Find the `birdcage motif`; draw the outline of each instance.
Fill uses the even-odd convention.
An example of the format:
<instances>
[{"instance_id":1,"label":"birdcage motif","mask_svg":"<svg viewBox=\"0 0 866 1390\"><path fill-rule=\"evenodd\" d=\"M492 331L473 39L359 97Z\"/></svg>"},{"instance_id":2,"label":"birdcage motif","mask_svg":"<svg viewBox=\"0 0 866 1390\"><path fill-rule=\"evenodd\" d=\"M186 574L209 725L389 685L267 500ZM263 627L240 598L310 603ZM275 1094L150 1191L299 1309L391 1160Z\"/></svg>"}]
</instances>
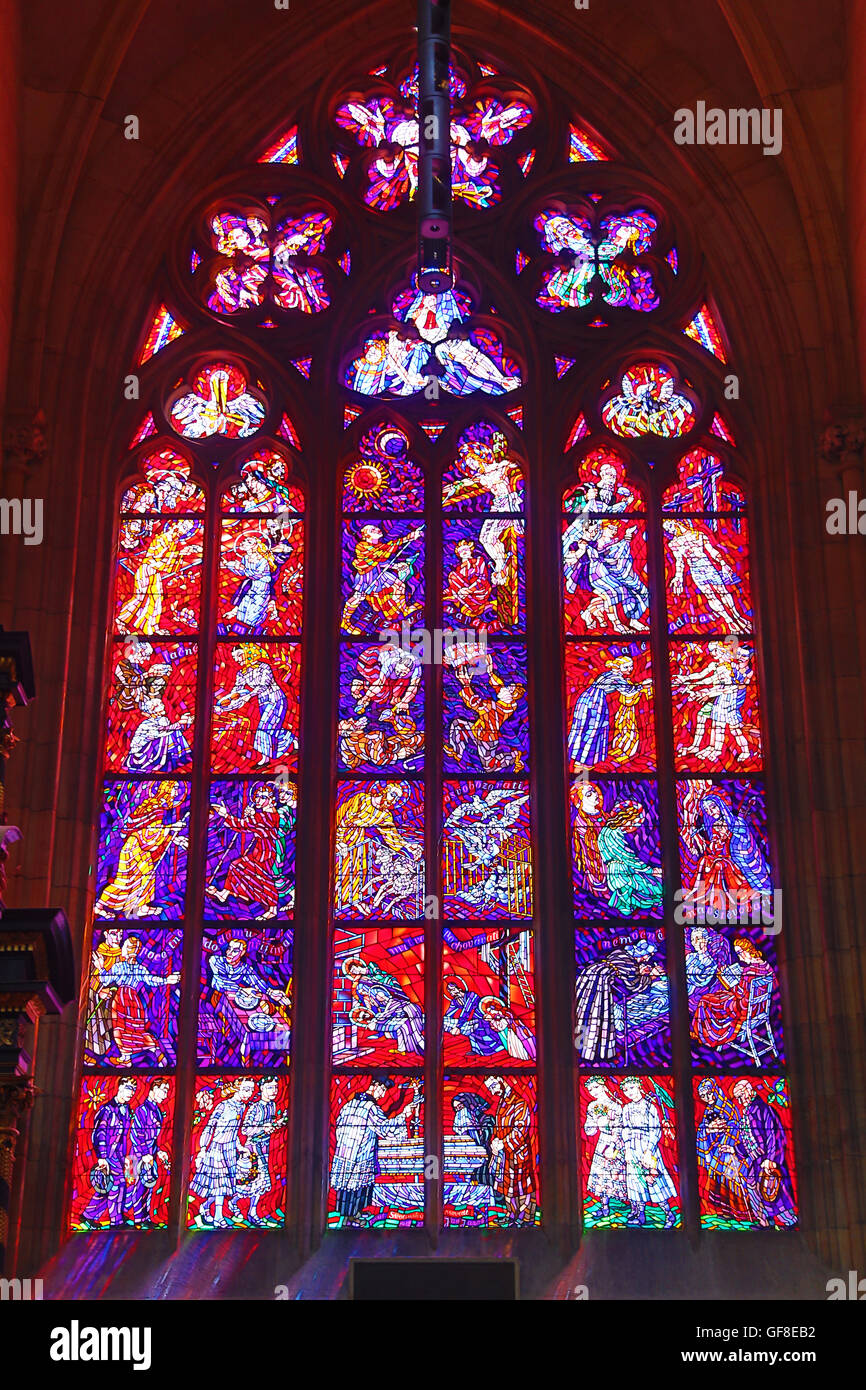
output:
<instances>
[{"instance_id":1,"label":"birdcage motif","mask_svg":"<svg viewBox=\"0 0 866 1390\"><path fill-rule=\"evenodd\" d=\"M515 833L504 840L498 857L505 866L507 877L507 910L504 915L521 918L532 916L533 906L530 845L521 833ZM446 899L464 897L466 893L481 884L490 872L490 867L476 862L460 840L448 839L445 845L444 882Z\"/></svg>"}]
</instances>

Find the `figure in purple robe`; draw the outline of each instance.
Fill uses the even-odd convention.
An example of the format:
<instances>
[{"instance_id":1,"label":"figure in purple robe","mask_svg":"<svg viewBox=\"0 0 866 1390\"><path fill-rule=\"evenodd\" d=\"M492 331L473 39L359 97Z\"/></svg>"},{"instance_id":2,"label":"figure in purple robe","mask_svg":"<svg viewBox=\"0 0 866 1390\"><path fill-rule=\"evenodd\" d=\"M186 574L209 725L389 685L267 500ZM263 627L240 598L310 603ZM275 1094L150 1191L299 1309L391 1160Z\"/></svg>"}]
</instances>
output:
<instances>
[{"instance_id":1,"label":"figure in purple robe","mask_svg":"<svg viewBox=\"0 0 866 1390\"><path fill-rule=\"evenodd\" d=\"M741 1174L753 1220L762 1227L795 1225L797 1219L793 1184L787 1161L786 1132L781 1120L772 1107L758 1095L752 1084L744 1078L738 1081L732 1089L732 1095L741 1108L740 1128L733 1149L741 1164Z\"/></svg>"},{"instance_id":2,"label":"figure in purple robe","mask_svg":"<svg viewBox=\"0 0 866 1390\"><path fill-rule=\"evenodd\" d=\"M634 663L632 656L622 655L611 660L605 669L582 691L575 704L568 740L569 755L576 764L589 767L605 762L608 755L610 727L610 710L607 695L614 693L632 695L641 684L630 678Z\"/></svg>"},{"instance_id":3,"label":"figure in purple robe","mask_svg":"<svg viewBox=\"0 0 866 1390\"><path fill-rule=\"evenodd\" d=\"M165 1118L164 1111L160 1108L170 1093L170 1083L167 1078L157 1077L151 1084L147 1097L133 1112L129 1135L131 1167L133 1178L129 1191L131 1218L137 1226L149 1226L151 1222L151 1198L158 1176L158 1162L167 1165L169 1154L158 1145Z\"/></svg>"},{"instance_id":4,"label":"figure in purple robe","mask_svg":"<svg viewBox=\"0 0 866 1390\"><path fill-rule=\"evenodd\" d=\"M501 1049L501 1040L480 1010L481 996L466 987L463 981L455 977L448 980L445 989L450 1001L444 1014L443 1027L446 1032L464 1036L468 1039L472 1053L483 1056L489 1056Z\"/></svg>"},{"instance_id":5,"label":"figure in purple robe","mask_svg":"<svg viewBox=\"0 0 866 1390\"><path fill-rule=\"evenodd\" d=\"M123 1226L127 1195L126 1161L129 1149L129 1134L132 1121L131 1100L135 1093L136 1083L132 1077L121 1077L115 1096L100 1106L96 1114L92 1135L92 1141L96 1159L96 1169L103 1175L102 1180L109 1189L105 1192L96 1190L82 1213L82 1222L95 1225Z\"/></svg>"},{"instance_id":6,"label":"figure in purple robe","mask_svg":"<svg viewBox=\"0 0 866 1390\"><path fill-rule=\"evenodd\" d=\"M664 993L664 1012L667 1006L667 987L663 969L657 962L653 965L653 946L648 942L641 940L624 947L614 947L597 960L590 961L578 970L575 985L575 1044L583 1061L597 1065L613 1062L622 1047L627 1031L628 1003L651 988L657 975L661 976Z\"/></svg>"}]
</instances>

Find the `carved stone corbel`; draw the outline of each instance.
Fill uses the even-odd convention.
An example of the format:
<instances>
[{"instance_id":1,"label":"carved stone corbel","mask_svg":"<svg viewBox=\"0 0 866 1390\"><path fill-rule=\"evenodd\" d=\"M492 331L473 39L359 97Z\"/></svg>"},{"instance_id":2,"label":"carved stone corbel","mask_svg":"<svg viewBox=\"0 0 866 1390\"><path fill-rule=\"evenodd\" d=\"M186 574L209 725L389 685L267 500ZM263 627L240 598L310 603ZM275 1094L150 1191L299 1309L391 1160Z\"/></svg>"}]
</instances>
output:
<instances>
[{"instance_id":1,"label":"carved stone corbel","mask_svg":"<svg viewBox=\"0 0 866 1390\"><path fill-rule=\"evenodd\" d=\"M828 422L821 433L819 441L819 455L823 471L828 482L833 478L837 480L841 496L845 497L852 491L862 495L864 488L863 458L866 447L866 420L861 416L854 416L847 419Z\"/></svg>"},{"instance_id":2,"label":"carved stone corbel","mask_svg":"<svg viewBox=\"0 0 866 1390\"><path fill-rule=\"evenodd\" d=\"M24 1118L34 1103L37 1090L31 1078L0 1078L0 1269L3 1268L9 1233L9 1210L17 1148Z\"/></svg>"},{"instance_id":3,"label":"carved stone corbel","mask_svg":"<svg viewBox=\"0 0 866 1390\"><path fill-rule=\"evenodd\" d=\"M43 410L39 408L34 411L14 411L7 414L4 421L3 434L3 450L4 460L11 466L31 468L42 461L47 453L46 418Z\"/></svg>"},{"instance_id":4,"label":"carved stone corbel","mask_svg":"<svg viewBox=\"0 0 866 1390\"><path fill-rule=\"evenodd\" d=\"M34 1103L36 1096L36 1086L31 1078L16 1077L0 1079L0 1132L10 1130L18 1130L22 1118Z\"/></svg>"}]
</instances>

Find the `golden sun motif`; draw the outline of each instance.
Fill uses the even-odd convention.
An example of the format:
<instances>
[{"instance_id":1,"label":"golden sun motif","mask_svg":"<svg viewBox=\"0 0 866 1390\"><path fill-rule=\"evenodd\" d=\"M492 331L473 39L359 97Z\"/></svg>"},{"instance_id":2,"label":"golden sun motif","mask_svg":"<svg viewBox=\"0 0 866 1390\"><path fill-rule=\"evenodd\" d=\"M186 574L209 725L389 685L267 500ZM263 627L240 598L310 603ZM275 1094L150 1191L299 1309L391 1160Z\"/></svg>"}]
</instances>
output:
<instances>
[{"instance_id":1,"label":"golden sun motif","mask_svg":"<svg viewBox=\"0 0 866 1390\"><path fill-rule=\"evenodd\" d=\"M346 477L346 486L359 500L367 500L378 497L385 488L388 482L388 474L384 467L376 461L365 459L352 466L348 471Z\"/></svg>"}]
</instances>

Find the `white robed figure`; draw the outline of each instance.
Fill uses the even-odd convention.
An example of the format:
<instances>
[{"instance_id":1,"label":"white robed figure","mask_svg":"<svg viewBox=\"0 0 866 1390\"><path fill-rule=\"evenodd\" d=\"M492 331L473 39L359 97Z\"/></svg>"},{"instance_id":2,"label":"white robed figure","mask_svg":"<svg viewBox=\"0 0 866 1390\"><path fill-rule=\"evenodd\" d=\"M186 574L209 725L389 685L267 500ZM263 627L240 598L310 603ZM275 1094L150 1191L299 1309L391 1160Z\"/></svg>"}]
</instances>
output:
<instances>
[{"instance_id":1,"label":"white robed figure","mask_svg":"<svg viewBox=\"0 0 866 1390\"><path fill-rule=\"evenodd\" d=\"M190 744L183 730L193 724L193 714L182 714L178 720L172 721L168 716L161 696L152 696L141 699L140 707L145 717L136 728L132 736L126 760L126 769L135 772L173 772L191 758Z\"/></svg>"},{"instance_id":2,"label":"white robed figure","mask_svg":"<svg viewBox=\"0 0 866 1390\"><path fill-rule=\"evenodd\" d=\"M622 1136L625 1162L627 1194L630 1205L628 1225L644 1225L646 1204L668 1206L663 1227L669 1228L677 1224L677 1214L670 1204L676 1196L676 1187L664 1163L660 1149L662 1122L657 1101L645 1091L643 1079L637 1077L626 1077L621 1084L621 1092L627 1099L622 1111Z\"/></svg>"},{"instance_id":3,"label":"white robed figure","mask_svg":"<svg viewBox=\"0 0 866 1390\"><path fill-rule=\"evenodd\" d=\"M593 1098L587 1107L584 1124L584 1134L589 1139L598 1136L589 1172L586 1181L586 1191L600 1200L600 1219L610 1219L610 1200L626 1202L627 1197L626 1176L622 1137L622 1120L623 1108L612 1092L604 1077L589 1077L585 1083L585 1088Z\"/></svg>"},{"instance_id":4,"label":"white robed figure","mask_svg":"<svg viewBox=\"0 0 866 1390\"><path fill-rule=\"evenodd\" d=\"M598 539L587 543L588 571L589 587L593 592L595 599L612 617L615 630L620 632L647 630L648 588L636 573L631 547L631 536L638 528L632 527L619 534L616 523L604 521L600 526ZM588 626L604 625L597 616L591 604L582 613ZM621 621L616 611L620 605L625 613L625 622ZM593 617L586 616L591 610Z\"/></svg>"},{"instance_id":5,"label":"white robed figure","mask_svg":"<svg viewBox=\"0 0 866 1390\"><path fill-rule=\"evenodd\" d=\"M254 1089L254 1079L245 1077L227 1081L222 1088L223 1099L213 1109L201 1133L190 1190L201 1198L200 1219L205 1226L224 1227L232 1224L223 1211L226 1200L231 1217L242 1219L238 1209L237 1170L239 1153L246 1147L239 1137L244 1115Z\"/></svg>"},{"instance_id":6,"label":"white robed figure","mask_svg":"<svg viewBox=\"0 0 866 1390\"><path fill-rule=\"evenodd\" d=\"M260 1198L271 1189L272 1183L269 1160L269 1151L271 1138L276 1129L284 1123L284 1116L277 1114L276 1101L279 1085L277 1076L265 1076L260 1083L260 1099L249 1106L244 1121L244 1129L247 1141L246 1149L247 1163L242 1167L238 1163L238 1196L250 1198L247 1219L248 1224L263 1224L262 1218L258 1216L257 1208Z\"/></svg>"},{"instance_id":7,"label":"white robed figure","mask_svg":"<svg viewBox=\"0 0 866 1390\"><path fill-rule=\"evenodd\" d=\"M231 605L226 614L226 619L251 632L261 632L271 609L271 616L277 616L272 594L276 563L264 538L260 536L245 536L238 545L238 559L225 561L225 569L240 577L242 581L232 596Z\"/></svg>"},{"instance_id":8,"label":"white robed figure","mask_svg":"<svg viewBox=\"0 0 866 1390\"><path fill-rule=\"evenodd\" d=\"M432 369L444 390L454 395L467 395L477 391L498 395L515 390L521 385L521 378L499 367L490 353L469 338L451 337L452 327L461 325L470 317L471 307L468 298L460 292L449 289L441 293L426 293L415 286L411 292L404 292L394 303L395 318L401 323L415 325L419 338L402 338L398 329L376 333L366 341L362 355L355 359L347 372L346 383L355 390L371 396L388 390L397 395L410 395L426 388ZM435 363L441 364L441 373L435 371Z\"/></svg>"},{"instance_id":9,"label":"white robed figure","mask_svg":"<svg viewBox=\"0 0 866 1390\"><path fill-rule=\"evenodd\" d=\"M330 1173L330 1184L334 1191L336 1209L347 1226L365 1225L364 1209L372 1205L374 1185L379 1172L378 1151L379 1139L407 1137L406 1116L416 1111L420 1102L414 1098L398 1115L388 1118L379 1104L394 1083L392 1078L373 1079L365 1091L356 1093L342 1107L337 1117L335 1129L335 1146Z\"/></svg>"},{"instance_id":10,"label":"white robed figure","mask_svg":"<svg viewBox=\"0 0 866 1390\"><path fill-rule=\"evenodd\" d=\"M253 741L253 747L259 758L256 766L263 766L269 761L284 756L292 749L297 747L297 740L288 722L288 698L276 679L272 666L268 662L266 648L253 644L232 647L232 656L239 668L231 692L217 697L217 709L227 712L237 710L246 705L252 695L258 702L259 718Z\"/></svg>"}]
</instances>

